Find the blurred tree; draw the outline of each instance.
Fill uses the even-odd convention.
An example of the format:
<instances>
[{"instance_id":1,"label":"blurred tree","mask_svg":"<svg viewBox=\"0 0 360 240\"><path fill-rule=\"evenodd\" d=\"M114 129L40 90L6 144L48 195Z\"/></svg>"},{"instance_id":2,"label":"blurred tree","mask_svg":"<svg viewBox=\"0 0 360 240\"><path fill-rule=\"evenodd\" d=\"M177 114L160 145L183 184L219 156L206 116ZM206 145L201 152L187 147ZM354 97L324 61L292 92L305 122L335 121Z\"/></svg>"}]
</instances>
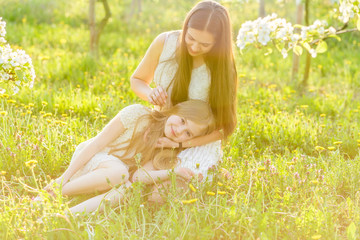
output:
<instances>
[{"instance_id":1,"label":"blurred tree","mask_svg":"<svg viewBox=\"0 0 360 240\"><path fill-rule=\"evenodd\" d=\"M96 21L96 15L95 8L96 0L90 0L89 3L89 17L90 37L90 51L92 55L96 57L98 56L99 42L100 37L102 32L110 17L111 17L111 13L107 0L100 0L103 4L105 12L105 16L97 26Z\"/></svg>"},{"instance_id":2,"label":"blurred tree","mask_svg":"<svg viewBox=\"0 0 360 240\"><path fill-rule=\"evenodd\" d=\"M133 17L134 13L135 15L141 12L142 10L141 4L141 0L132 0L131 4L130 13L128 16L128 20L129 20Z\"/></svg>"},{"instance_id":3,"label":"blurred tree","mask_svg":"<svg viewBox=\"0 0 360 240\"><path fill-rule=\"evenodd\" d=\"M296 24L302 24L303 16L303 4L301 0L297 0L296 3ZM296 79L299 69L299 62L300 56L296 55L298 54L293 54L293 58L292 75L292 81ZM297 33L300 33L300 29L295 29L296 34Z\"/></svg>"},{"instance_id":4,"label":"blurred tree","mask_svg":"<svg viewBox=\"0 0 360 240\"><path fill-rule=\"evenodd\" d=\"M259 17L265 17L266 13L265 8L265 0L259 0Z\"/></svg>"},{"instance_id":5,"label":"blurred tree","mask_svg":"<svg viewBox=\"0 0 360 240\"><path fill-rule=\"evenodd\" d=\"M307 87L309 75L311 62L311 55L307 50L306 55L306 59L304 75L302 84L303 88ZM309 12L309 8L310 0L305 0L305 25L308 26L309 26L309 17L310 13Z\"/></svg>"}]
</instances>

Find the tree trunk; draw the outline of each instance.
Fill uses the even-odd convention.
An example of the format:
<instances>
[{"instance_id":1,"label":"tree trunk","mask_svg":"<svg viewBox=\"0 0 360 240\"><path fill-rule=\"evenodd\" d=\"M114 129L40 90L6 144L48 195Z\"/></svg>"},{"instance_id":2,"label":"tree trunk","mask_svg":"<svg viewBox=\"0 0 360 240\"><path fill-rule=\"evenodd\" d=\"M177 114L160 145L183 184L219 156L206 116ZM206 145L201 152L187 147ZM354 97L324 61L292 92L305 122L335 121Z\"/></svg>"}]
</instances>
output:
<instances>
[{"instance_id":1,"label":"tree trunk","mask_svg":"<svg viewBox=\"0 0 360 240\"><path fill-rule=\"evenodd\" d=\"M293 58L292 75L291 80L294 81L297 77L298 72L299 70L299 66L300 56L299 56L294 53L293 54ZM303 14L303 6L301 2L302 1L297 1L296 16L296 24L302 24ZM296 29L296 33L299 33L300 31L300 29Z\"/></svg>"},{"instance_id":2,"label":"tree trunk","mask_svg":"<svg viewBox=\"0 0 360 240\"><path fill-rule=\"evenodd\" d=\"M306 63L305 68L304 75L302 83L302 88L305 89L307 87L308 83L309 74L311 65L311 56L309 52L306 52ZM309 26L309 0L305 0L305 22L306 26Z\"/></svg>"},{"instance_id":3,"label":"tree trunk","mask_svg":"<svg viewBox=\"0 0 360 240\"><path fill-rule=\"evenodd\" d=\"M90 0L89 3L89 19L90 37L90 50L91 54L96 55L97 55L96 36L96 25L95 20L96 22L95 9L95 4L96 0Z\"/></svg>"},{"instance_id":4,"label":"tree trunk","mask_svg":"<svg viewBox=\"0 0 360 240\"><path fill-rule=\"evenodd\" d=\"M130 13L127 18L128 21L131 20L135 12L135 16L136 15L142 11L141 0L132 0L130 9Z\"/></svg>"},{"instance_id":5,"label":"tree trunk","mask_svg":"<svg viewBox=\"0 0 360 240\"><path fill-rule=\"evenodd\" d=\"M103 4L105 11L105 15L103 19L101 21L97 27L96 25L96 21L95 6L96 0L90 0L89 3L89 17L90 37L90 51L93 56L98 57L99 41L102 32L110 17L111 17L111 13L107 0L100 0Z\"/></svg>"},{"instance_id":6,"label":"tree trunk","mask_svg":"<svg viewBox=\"0 0 360 240\"><path fill-rule=\"evenodd\" d=\"M259 3L259 17L263 17L261 18L265 17L266 14L265 9L265 0L260 0Z\"/></svg>"}]
</instances>

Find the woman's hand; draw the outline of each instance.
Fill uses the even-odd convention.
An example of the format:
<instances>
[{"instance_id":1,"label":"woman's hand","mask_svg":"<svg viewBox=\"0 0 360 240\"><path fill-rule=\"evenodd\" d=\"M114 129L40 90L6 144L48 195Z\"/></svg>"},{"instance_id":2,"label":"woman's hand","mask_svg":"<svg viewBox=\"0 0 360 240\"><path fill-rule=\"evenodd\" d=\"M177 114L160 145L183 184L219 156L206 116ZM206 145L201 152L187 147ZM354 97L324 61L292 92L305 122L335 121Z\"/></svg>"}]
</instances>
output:
<instances>
[{"instance_id":1,"label":"woman's hand","mask_svg":"<svg viewBox=\"0 0 360 240\"><path fill-rule=\"evenodd\" d=\"M149 102L154 105L164 106L166 104L167 96L168 98L166 91L165 92L161 86L159 86L157 87L152 89L148 96L147 97Z\"/></svg>"},{"instance_id":2,"label":"woman's hand","mask_svg":"<svg viewBox=\"0 0 360 240\"><path fill-rule=\"evenodd\" d=\"M156 145L156 148L177 148L179 147L179 143L177 142L175 142L166 137L161 137L163 138L159 138Z\"/></svg>"}]
</instances>

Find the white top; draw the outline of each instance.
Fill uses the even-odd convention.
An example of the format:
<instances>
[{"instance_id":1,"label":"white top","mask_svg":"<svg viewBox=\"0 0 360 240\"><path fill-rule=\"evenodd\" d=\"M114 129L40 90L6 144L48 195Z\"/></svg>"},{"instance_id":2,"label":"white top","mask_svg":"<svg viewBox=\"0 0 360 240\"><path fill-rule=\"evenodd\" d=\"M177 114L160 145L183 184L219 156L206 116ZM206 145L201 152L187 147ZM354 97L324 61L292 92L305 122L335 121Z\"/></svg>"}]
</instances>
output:
<instances>
[{"instance_id":1,"label":"white top","mask_svg":"<svg viewBox=\"0 0 360 240\"><path fill-rule=\"evenodd\" d=\"M158 65L155 71L154 76L154 81L157 86L161 86L165 91L169 86L168 96L170 94L172 87L171 83L177 70L178 65L175 59L175 54L177 46L178 39L180 35L181 31L174 31L168 32L163 48L163 50L160 56ZM209 98L209 93L211 81L210 72L205 64L204 64L192 70L191 79L189 86L189 91L188 95L189 99L197 99L202 100L208 102Z\"/></svg>"}]
</instances>

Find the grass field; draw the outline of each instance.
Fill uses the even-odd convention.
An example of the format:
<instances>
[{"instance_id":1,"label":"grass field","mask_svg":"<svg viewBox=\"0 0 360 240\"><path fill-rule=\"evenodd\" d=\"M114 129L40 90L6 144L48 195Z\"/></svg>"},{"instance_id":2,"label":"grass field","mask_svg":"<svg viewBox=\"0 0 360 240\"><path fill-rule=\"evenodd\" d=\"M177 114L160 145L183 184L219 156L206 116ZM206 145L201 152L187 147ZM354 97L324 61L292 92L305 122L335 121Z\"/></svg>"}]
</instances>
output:
<instances>
[{"instance_id":1,"label":"grass field","mask_svg":"<svg viewBox=\"0 0 360 240\"><path fill-rule=\"evenodd\" d=\"M110 0L112 17L101 38L99 58L95 59L89 55L89 32L87 22L88 1L0 0L0 15L7 23L7 40L15 48L23 48L32 58L37 76L33 89L23 89L16 95L0 94L0 175L1 181L0 206L0 239L357 239L360 234L360 155L360 109L359 32L343 35L341 43L334 39L328 39L329 50L313 59L308 88L302 95L298 88L304 66L303 57L299 80L290 81L292 57L285 59L277 52L265 57L261 51L253 48L245 49L242 55L235 49L239 81L238 102L238 122L236 131L223 145L224 156L221 166L232 171L233 180L224 180L215 170L213 183L195 184L197 190L177 196L172 188L164 205L150 205L146 201L141 183L128 190L126 201L117 209L108 209L103 213L89 214L67 218L64 213L68 207L84 198L67 199L59 196L55 199L46 196L43 204L32 203L31 198L42 192L41 188L52 178L59 176L65 169L77 144L94 136L121 109L129 104L143 102L130 90L129 79L152 40L161 32L180 28L187 11L194 5L195 1L174 1L144 0L141 13L129 18L131 0ZM224 1L223 4L229 8L234 27L234 38L242 22L257 18L257 2ZM294 5L287 3L277 3L270 1L266 7L268 13L275 12L293 22ZM331 19L329 12L333 7L322 1L312 1L312 18ZM102 15L102 5L97 2L98 20ZM330 23L340 26L338 22L329 19Z\"/></svg>"}]
</instances>

